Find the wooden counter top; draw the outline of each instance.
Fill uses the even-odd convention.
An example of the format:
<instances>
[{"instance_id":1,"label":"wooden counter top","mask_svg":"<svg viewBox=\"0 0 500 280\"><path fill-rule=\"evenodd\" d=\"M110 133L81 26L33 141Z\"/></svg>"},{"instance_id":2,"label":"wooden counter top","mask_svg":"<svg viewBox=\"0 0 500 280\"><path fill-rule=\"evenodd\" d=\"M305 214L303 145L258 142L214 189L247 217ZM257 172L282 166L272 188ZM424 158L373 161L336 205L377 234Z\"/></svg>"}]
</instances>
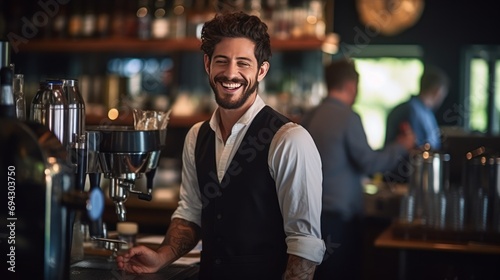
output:
<instances>
[{"instance_id":1,"label":"wooden counter top","mask_svg":"<svg viewBox=\"0 0 500 280\"><path fill-rule=\"evenodd\" d=\"M449 252L471 253L486 254L500 254L500 246L495 244L475 242L463 242L423 240L413 239L406 239L399 237L395 237L393 233L396 225L394 223L390 226L378 236L375 241L375 246L378 247L401 249L421 250Z\"/></svg>"}]
</instances>

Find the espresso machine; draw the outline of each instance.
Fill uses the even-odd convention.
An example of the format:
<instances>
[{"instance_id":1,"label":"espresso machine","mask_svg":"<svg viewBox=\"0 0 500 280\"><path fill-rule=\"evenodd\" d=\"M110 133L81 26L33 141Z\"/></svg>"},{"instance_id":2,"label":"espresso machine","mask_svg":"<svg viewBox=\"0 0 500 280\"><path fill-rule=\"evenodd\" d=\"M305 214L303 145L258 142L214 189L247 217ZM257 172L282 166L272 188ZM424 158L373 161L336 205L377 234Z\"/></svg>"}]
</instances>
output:
<instances>
[{"instance_id":1,"label":"espresso machine","mask_svg":"<svg viewBox=\"0 0 500 280\"><path fill-rule=\"evenodd\" d=\"M126 221L126 216L125 202L130 194L135 194L141 199L150 201L152 197L153 180L159 160L161 151L165 144L166 136L166 126L168 122L169 113L134 110L134 125L126 126L109 125L91 126L85 126L85 105L78 89L78 81L74 79L48 79L39 83L40 87L32 102L30 119L45 124L58 135L61 142L67 149L69 153L68 159L71 163L76 177L76 186L78 190L84 191L87 174L90 182L90 190L101 189L101 176L109 180L109 188L108 195L115 205L118 221ZM95 221L89 221L89 231L92 238L107 238L102 218ZM145 193L135 188L135 182L145 174L147 181L147 189Z\"/></svg>"},{"instance_id":2,"label":"espresso machine","mask_svg":"<svg viewBox=\"0 0 500 280\"><path fill-rule=\"evenodd\" d=\"M153 181L160 157L161 149L165 146L166 134L166 129L142 130L137 130L132 126L97 126L95 127L88 127L86 133L88 140L87 144L89 162L87 172L94 174L103 174L105 179L109 179L109 196L115 205L116 211L119 221L126 221L126 210L124 204L130 194L138 195L138 198L148 201L152 200L152 195ZM135 188L135 183L144 173L147 180L145 193Z\"/></svg>"},{"instance_id":3,"label":"espresso machine","mask_svg":"<svg viewBox=\"0 0 500 280\"><path fill-rule=\"evenodd\" d=\"M88 223L91 237L108 250L108 244L121 244L119 240L107 240L102 219L105 197L100 184L101 176L110 180L109 198L114 202L119 221L126 221L125 203L130 193L137 195L140 199L151 200L154 176L158 165L161 150L165 145L168 113L134 110L134 125L128 126L105 125L90 127L85 125L85 104L78 90L77 79L55 78L40 82L40 86L30 105L30 115L27 121L17 120L13 106L12 89L9 87L5 107L3 96L3 84L0 111L14 112L12 117L0 116L0 141L2 152L0 165L3 169L2 176L8 175L2 182L7 182L15 173L15 186L7 190L11 196L2 195L2 199L8 199L3 205L12 206L14 212L0 211L0 220L9 222L13 226L0 229L0 245L10 261L16 277L29 278L33 275L47 279L69 279L71 247L73 238L73 225L76 217L81 217ZM145 193L135 188L135 183L144 173L147 179L147 189ZM2 55L2 65L8 65ZM86 180L88 176L90 185L87 189ZM0 274L9 273L4 269ZM8 274L2 279L10 279Z\"/></svg>"}]
</instances>

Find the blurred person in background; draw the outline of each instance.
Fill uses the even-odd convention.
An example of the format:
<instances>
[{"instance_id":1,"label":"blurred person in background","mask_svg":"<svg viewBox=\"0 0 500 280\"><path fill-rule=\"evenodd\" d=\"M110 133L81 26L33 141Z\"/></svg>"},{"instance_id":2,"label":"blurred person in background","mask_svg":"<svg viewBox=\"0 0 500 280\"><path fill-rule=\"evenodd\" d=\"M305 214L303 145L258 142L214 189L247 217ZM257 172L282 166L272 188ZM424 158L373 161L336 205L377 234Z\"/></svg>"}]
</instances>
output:
<instances>
[{"instance_id":1,"label":"blurred person in background","mask_svg":"<svg viewBox=\"0 0 500 280\"><path fill-rule=\"evenodd\" d=\"M409 123L415 135L416 139L415 143L416 147L423 147L427 142L432 150L439 150L441 147L441 134L434 112L440 107L448 92L449 81L447 76L444 71L434 66L426 65L420 80L420 89L418 94L410 97L410 99L398 105L389 112L387 119L385 145L394 141L398 134L402 123Z\"/></svg>"},{"instance_id":2,"label":"blurred person in background","mask_svg":"<svg viewBox=\"0 0 500 280\"><path fill-rule=\"evenodd\" d=\"M327 249L323 262L316 270L314 279L319 280L343 279L348 280L361 279L362 264L364 207L362 179L369 175L390 170L395 167L401 157L407 155L409 149L414 146L414 135L408 126L402 130L394 142L382 151L375 151L369 146L360 116L351 109L357 97L359 75L352 60L348 59L340 59L332 62L324 68L324 77L327 89L327 95L318 106L305 113L301 123L310 133L321 155L323 179L321 226L322 233Z\"/></svg>"},{"instance_id":3,"label":"blurred person in background","mask_svg":"<svg viewBox=\"0 0 500 280\"><path fill-rule=\"evenodd\" d=\"M415 135L415 149L428 149L436 151L441 149L441 132L434 113L441 105L448 94L449 80L445 72L441 69L432 65L426 65L420 80L420 86L419 93L410 97L408 100L394 107L388 114L386 128L385 147L395 140L400 130L402 125L409 124ZM411 170L410 159L407 157L401 159L397 167L391 171L384 174L384 178L387 182L394 183L408 183Z\"/></svg>"}]
</instances>

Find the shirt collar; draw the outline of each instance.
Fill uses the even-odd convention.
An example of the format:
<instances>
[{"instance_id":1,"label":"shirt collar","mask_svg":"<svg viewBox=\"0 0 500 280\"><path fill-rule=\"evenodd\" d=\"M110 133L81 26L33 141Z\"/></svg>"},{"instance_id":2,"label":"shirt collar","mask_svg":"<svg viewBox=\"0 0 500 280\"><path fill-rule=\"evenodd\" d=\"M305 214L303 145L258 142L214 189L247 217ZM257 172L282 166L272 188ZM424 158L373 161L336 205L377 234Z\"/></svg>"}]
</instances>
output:
<instances>
[{"instance_id":1,"label":"shirt collar","mask_svg":"<svg viewBox=\"0 0 500 280\"><path fill-rule=\"evenodd\" d=\"M253 119L260 111L266 105L262 98L257 94L256 98L254 102L251 106L240 118L232 129L242 126L242 127L247 125L250 124ZM217 107L217 108L212 115L210 121L210 126L214 131L218 131L219 127L219 112L218 114L219 107Z\"/></svg>"}]
</instances>

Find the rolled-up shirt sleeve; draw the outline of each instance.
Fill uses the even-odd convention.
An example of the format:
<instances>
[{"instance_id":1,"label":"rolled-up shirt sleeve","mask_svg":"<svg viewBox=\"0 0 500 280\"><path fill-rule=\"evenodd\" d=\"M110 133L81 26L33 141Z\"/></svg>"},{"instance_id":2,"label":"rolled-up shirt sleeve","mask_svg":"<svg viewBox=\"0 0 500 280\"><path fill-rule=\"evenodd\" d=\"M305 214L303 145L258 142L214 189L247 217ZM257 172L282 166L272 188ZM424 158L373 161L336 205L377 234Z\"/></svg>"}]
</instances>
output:
<instances>
[{"instance_id":1,"label":"rolled-up shirt sleeve","mask_svg":"<svg viewBox=\"0 0 500 280\"><path fill-rule=\"evenodd\" d=\"M186 136L182 156L183 164L181 176L181 182L178 206L171 218L179 218L196 223L197 225L201 227L201 209L202 211L201 194L198 185L195 163L194 151L196 142L196 140L201 123L198 123L191 128Z\"/></svg>"},{"instance_id":2,"label":"rolled-up shirt sleeve","mask_svg":"<svg viewBox=\"0 0 500 280\"><path fill-rule=\"evenodd\" d=\"M320 221L322 202L322 173L321 158L313 140L307 131L300 125L293 123L287 123L276 133L271 144L269 154L269 165L271 174L275 180L279 202L283 216L287 247L287 253L307 259L317 264L322 262L325 251L325 245L321 237Z\"/></svg>"}]
</instances>

